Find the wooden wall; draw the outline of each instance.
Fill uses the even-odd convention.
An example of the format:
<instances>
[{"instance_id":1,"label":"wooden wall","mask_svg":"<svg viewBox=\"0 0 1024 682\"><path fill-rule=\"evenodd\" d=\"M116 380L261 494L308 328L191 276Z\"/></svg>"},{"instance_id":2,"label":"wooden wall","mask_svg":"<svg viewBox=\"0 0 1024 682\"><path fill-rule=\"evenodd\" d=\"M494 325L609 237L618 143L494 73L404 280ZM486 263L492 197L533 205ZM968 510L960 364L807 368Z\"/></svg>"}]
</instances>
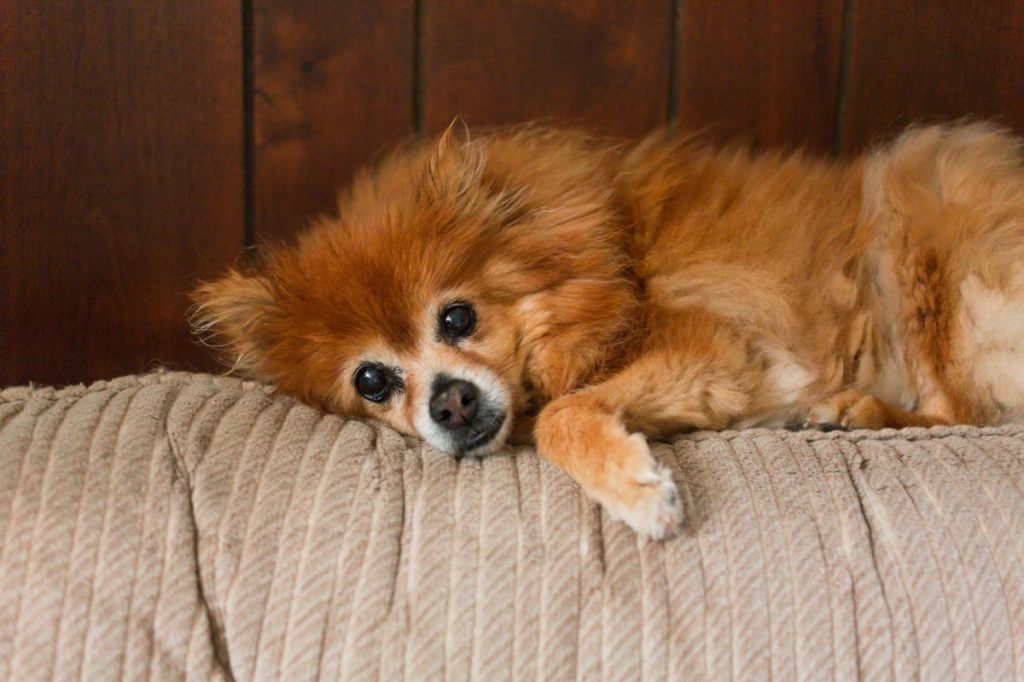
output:
<instances>
[{"instance_id":1,"label":"wooden wall","mask_svg":"<svg viewBox=\"0 0 1024 682\"><path fill-rule=\"evenodd\" d=\"M319 211L331 211L336 191L377 149L409 136L437 132L456 115L477 126L544 118L614 134L636 135L657 126L704 127L718 137L742 136L758 144L804 145L831 154L854 153L872 140L911 121L970 116L995 118L1024 133L1024 4L1017 0L907 0L895 3L878 0L364 0L124 0L117 2L6 0L0 10L0 383L85 381L157 366L210 369L213 363L187 336L184 294L197 278L210 277L254 241L287 237Z\"/></svg>"}]
</instances>

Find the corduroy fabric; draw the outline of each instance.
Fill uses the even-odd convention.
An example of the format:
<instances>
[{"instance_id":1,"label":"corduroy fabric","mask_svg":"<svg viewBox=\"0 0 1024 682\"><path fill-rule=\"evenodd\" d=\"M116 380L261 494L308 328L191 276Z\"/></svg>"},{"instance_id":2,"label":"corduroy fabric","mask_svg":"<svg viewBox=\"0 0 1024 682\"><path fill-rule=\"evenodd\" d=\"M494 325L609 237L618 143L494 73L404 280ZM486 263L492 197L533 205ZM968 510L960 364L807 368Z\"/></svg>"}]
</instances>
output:
<instances>
[{"instance_id":1,"label":"corduroy fabric","mask_svg":"<svg viewBox=\"0 0 1024 682\"><path fill-rule=\"evenodd\" d=\"M672 467L691 516L687 534L665 543L646 542L602 514L566 476L523 447L483 460L455 460L381 426L327 415L242 380L179 373L160 373L59 390L24 387L0 391L0 679L260 679L433 680L692 679L1012 679L1024 676L1024 427L917 429L825 434L762 430L690 434L653 446L657 456Z\"/></svg>"}]
</instances>

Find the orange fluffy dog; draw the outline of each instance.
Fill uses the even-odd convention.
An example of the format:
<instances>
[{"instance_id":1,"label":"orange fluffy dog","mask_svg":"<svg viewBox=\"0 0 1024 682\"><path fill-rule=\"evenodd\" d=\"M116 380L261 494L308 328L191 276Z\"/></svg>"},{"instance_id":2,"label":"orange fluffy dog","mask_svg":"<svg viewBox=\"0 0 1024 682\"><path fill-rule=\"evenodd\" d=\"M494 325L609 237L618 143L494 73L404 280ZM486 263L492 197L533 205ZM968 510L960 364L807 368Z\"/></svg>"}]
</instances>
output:
<instances>
[{"instance_id":1,"label":"orange fluffy dog","mask_svg":"<svg viewBox=\"0 0 1024 682\"><path fill-rule=\"evenodd\" d=\"M608 144L574 133L529 128L502 130L465 140L451 130L432 143L401 151L357 179L340 201L340 217L323 219L290 247L271 249L264 265L252 272L234 272L197 290L199 329L221 334L236 366L314 404L339 413L377 418L456 455L482 455L498 450L510 435L534 438L540 453L572 475L610 514L648 537L661 538L677 530L684 516L672 477L652 457L645 438L686 430L798 423L824 428L875 428L1006 421L1024 414L1024 166L1017 141L990 126L918 128L860 159L841 163L794 154L711 148L692 139L672 140L659 133L633 145Z\"/></svg>"}]
</instances>

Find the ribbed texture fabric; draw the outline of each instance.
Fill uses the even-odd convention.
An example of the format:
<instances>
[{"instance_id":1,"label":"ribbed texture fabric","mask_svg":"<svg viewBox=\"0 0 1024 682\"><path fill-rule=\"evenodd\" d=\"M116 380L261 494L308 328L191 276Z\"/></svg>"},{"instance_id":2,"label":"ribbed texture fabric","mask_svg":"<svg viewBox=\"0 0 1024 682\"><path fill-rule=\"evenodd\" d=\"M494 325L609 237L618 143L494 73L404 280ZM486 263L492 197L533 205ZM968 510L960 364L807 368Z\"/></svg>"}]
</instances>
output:
<instances>
[{"instance_id":1,"label":"ribbed texture fabric","mask_svg":"<svg viewBox=\"0 0 1024 682\"><path fill-rule=\"evenodd\" d=\"M1024 673L1024 426L820 434L761 430L694 434L653 446L657 456L673 468L691 518L688 534L666 543L644 542L581 496L573 481L523 448L486 459L457 461L381 426L330 416L236 379L164 372L63 390L17 388L0 391L0 680L66 679L624 680L729 679L1014 679Z\"/></svg>"}]
</instances>

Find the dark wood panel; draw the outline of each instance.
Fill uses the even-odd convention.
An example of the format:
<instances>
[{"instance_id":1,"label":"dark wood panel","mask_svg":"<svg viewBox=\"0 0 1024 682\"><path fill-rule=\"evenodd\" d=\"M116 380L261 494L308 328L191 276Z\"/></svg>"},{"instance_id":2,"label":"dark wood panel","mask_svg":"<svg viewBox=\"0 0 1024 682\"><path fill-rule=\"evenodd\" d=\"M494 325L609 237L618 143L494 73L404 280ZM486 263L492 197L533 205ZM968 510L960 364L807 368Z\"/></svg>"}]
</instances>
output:
<instances>
[{"instance_id":1,"label":"dark wood panel","mask_svg":"<svg viewBox=\"0 0 1024 682\"><path fill-rule=\"evenodd\" d=\"M687 0L681 4L677 110L680 129L706 128L710 134L720 139L739 137L760 144L806 145L823 151L832 149L836 125L836 103L839 80L843 9L841 0L793 0L785 3L765 0Z\"/></svg>"},{"instance_id":2,"label":"dark wood panel","mask_svg":"<svg viewBox=\"0 0 1024 682\"><path fill-rule=\"evenodd\" d=\"M241 21L238 2L86 2L82 0L5 0L0 25L0 349L0 383L82 381L137 371L163 361L186 366L210 366L205 352L192 344L184 323L186 292L198 276L209 276L236 255L243 236Z\"/></svg>"},{"instance_id":3,"label":"dark wood panel","mask_svg":"<svg viewBox=\"0 0 1024 682\"><path fill-rule=\"evenodd\" d=\"M473 126L503 124L542 118L577 124L605 133L637 134L667 122L673 1L529 0L506 2L499 0L440 0L426 3L423 19L423 106L427 131L441 131L457 115Z\"/></svg>"},{"instance_id":4,"label":"dark wood panel","mask_svg":"<svg viewBox=\"0 0 1024 682\"><path fill-rule=\"evenodd\" d=\"M273 239L291 235L319 213L335 211L337 192L377 150L414 133L413 100L414 3L410 0L348 0L344 2L324 2L320 0L254 0L254 31L255 229L259 239Z\"/></svg>"},{"instance_id":5,"label":"dark wood panel","mask_svg":"<svg viewBox=\"0 0 1024 682\"><path fill-rule=\"evenodd\" d=\"M962 0L908 0L901 2L857 0L852 25L849 92L845 116L844 149L854 151L881 135L891 133L914 121L958 118L965 116L997 119L1024 133L1024 4L1018 0L987 0L981 3Z\"/></svg>"}]
</instances>

